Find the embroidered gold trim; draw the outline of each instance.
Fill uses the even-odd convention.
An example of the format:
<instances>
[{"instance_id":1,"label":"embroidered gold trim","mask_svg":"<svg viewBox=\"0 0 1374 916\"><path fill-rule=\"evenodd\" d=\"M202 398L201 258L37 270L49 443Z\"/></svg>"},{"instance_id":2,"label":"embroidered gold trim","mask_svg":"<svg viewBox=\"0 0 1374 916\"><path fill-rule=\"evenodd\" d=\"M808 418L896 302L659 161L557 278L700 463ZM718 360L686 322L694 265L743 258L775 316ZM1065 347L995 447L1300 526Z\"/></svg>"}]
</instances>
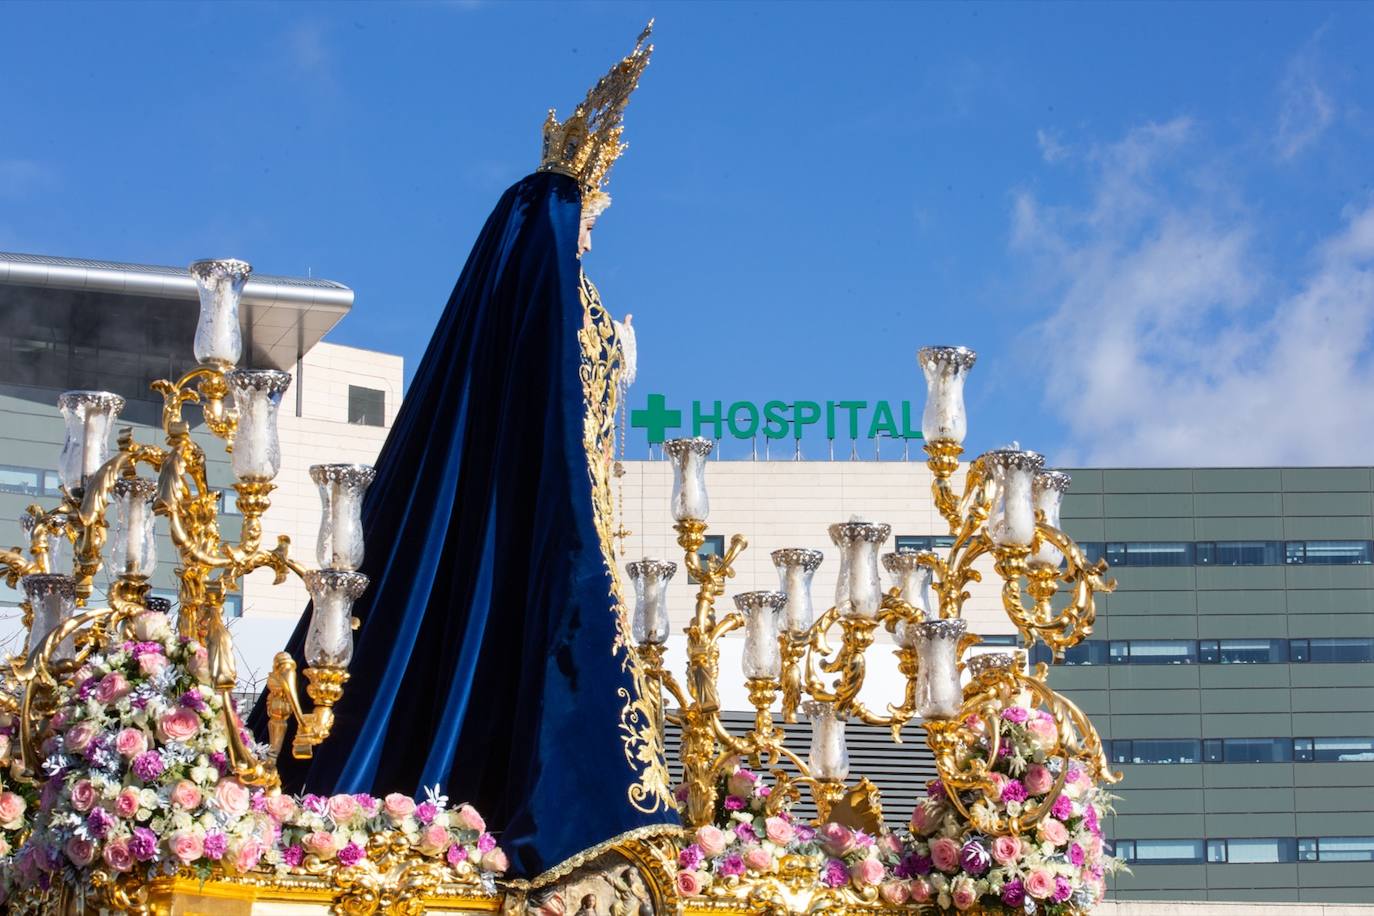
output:
<instances>
[{"instance_id":1,"label":"embroidered gold trim","mask_svg":"<svg viewBox=\"0 0 1374 916\"><path fill-rule=\"evenodd\" d=\"M614 459L615 418L619 397L619 376L624 369L623 354L613 323L591 281L583 273L579 280L585 321L579 334L582 356L580 371L585 403L584 442L593 492L593 515L610 584L610 596L617 623L617 637L612 647L631 676L633 691L621 687L618 695L624 700L620 720L625 759L638 778L628 791L629 802L636 810L648 814L662 810L671 811L674 804L666 766L657 698L632 647L631 626L619 572L614 559L614 508L611 476Z\"/></svg>"},{"instance_id":2,"label":"embroidered gold trim","mask_svg":"<svg viewBox=\"0 0 1374 916\"><path fill-rule=\"evenodd\" d=\"M583 865L623 844L656 836L679 835L682 830L681 826L670 824L661 824L638 827L589 848L567 859L532 879L527 880L519 879L501 880L499 884L517 890L527 890L536 889L566 876Z\"/></svg>"}]
</instances>

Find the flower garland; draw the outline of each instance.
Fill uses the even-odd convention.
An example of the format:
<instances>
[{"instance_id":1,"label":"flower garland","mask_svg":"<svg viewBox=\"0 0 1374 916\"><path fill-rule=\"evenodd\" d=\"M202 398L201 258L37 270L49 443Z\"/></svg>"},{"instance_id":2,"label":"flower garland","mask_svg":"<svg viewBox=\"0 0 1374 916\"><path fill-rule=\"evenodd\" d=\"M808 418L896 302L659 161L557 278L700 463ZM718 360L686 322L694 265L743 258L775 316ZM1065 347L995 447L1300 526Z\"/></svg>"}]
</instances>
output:
<instances>
[{"instance_id":1,"label":"flower garland","mask_svg":"<svg viewBox=\"0 0 1374 916\"><path fill-rule=\"evenodd\" d=\"M0 901L23 887L88 886L97 870L113 876L134 872L150 877L186 870L207 878L215 868L238 874L261 868L317 870L326 865L353 867L367 859L369 838L392 831L421 854L442 859L457 875L489 879L506 869L507 861L477 812L465 804L451 811L436 789L423 803L398 794L376 799L366 795L306 796L300 800L247 787L233 776L228 759L222 700L208 685L207 655L200 644L175 634L165 614L149 612L132 620L128 639L91 654L77 673L57 689L58 710L42 747L44 780L28 841L15 850L0 882ZM22 822L26 810L0 795L0 816L13 813Z\"/></svg>"},{"instance_id":2,"label":"flower garland","mask_svg":"<svg viewBox=\"0 0 1374 916\"><path fill-rule=\"evenodd\" d=\"M11 779L9 770L11 758L17 739L17 720L14 715L0 712L0 874L7 874L12 870L15 851L21 847L29 832L29 818L36 804L36 794L29 785Z\"/></svg>"},{"instance_id":3,"label":"flower garland","mask_svg":"<svg viewBox=\"0 0 1374 916\"><path fill-rule=\"evenodd\" d=\"M1001 711L1001 746L998 759L991 764L991 775L1000 795L994 806L972 792L960 798L971 813L973 824L963 819L949 801L946 789L938 779L928 783L927 796L915 809L899 872L908 882L909 899L919 903L932 902L943 909L968 910L974 907L1048 916L1090 909L1104 898L1104 876L1120 868L1122 863L1105 852L1101 829L1102 818L1111 811L1110 798L1093 782L1086 768L1076 762L1068 762L1063 791L1053 801L1049 814L1022 835L992 836L978 827L992 823L1001 812L1015 817L1042 804L1053 790L1063 765L1058 759L1046 759L1058 738L1055 722L1047 712L1016 704ZM986 737L974 750L986 759L988 744Z\"/></svg>"}]
</instances>

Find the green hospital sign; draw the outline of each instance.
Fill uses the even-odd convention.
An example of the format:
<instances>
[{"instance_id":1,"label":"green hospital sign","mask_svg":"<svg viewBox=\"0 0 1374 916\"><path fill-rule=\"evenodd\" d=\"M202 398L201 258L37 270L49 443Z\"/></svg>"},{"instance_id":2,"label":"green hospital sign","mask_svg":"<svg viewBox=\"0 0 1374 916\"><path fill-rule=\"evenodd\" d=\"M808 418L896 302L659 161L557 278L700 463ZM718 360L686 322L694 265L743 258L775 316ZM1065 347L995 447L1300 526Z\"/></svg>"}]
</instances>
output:
<instances>
[{"instance_id":1,"label":"green hospital sign","mask_svg":"<svg viewBox=\"0 0 1374 916\"><path fill-rule=\"evenodd\" d=\"M648 444L658 444L669 438L690 435L718 439L728 436L739 439L753 439L760 434L769 439L802 439L810 426L832 440L838 437L856 440L881 438L920 439L919 416L913 426L912 404L908 401L901 402L852 400L836 401L798 401L791 403L775 400L758 403L750 401L692 401L689 418L682 409L671 409L663 394L649 394L644 407L630 411L630 426L646 431Z\"/></svg>"}]
</instances>

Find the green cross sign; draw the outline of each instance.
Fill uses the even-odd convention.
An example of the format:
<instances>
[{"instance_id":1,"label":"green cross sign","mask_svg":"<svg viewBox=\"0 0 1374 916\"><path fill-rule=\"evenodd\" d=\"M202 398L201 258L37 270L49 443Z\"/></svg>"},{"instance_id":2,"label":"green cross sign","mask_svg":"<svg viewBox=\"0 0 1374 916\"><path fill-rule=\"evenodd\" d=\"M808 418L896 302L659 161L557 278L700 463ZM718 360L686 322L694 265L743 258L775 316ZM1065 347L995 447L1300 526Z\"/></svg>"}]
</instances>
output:
<instances>
[{"instance_id":1,"label":"green cross sign","mask_svg":"<svg viewBox=\"0 0 1374 916\"><path fill-rule=\"evenodd\" d=\"M647 399L646 408L642 410L632 410L630 414L631 427L647 429L649 444L662 443L665 439L665 434L668 429L678 429L682 424L682 412L678 410L671 410L666 407L666 397L661 394L650 394Z\"/></svg>"}]
</instances>

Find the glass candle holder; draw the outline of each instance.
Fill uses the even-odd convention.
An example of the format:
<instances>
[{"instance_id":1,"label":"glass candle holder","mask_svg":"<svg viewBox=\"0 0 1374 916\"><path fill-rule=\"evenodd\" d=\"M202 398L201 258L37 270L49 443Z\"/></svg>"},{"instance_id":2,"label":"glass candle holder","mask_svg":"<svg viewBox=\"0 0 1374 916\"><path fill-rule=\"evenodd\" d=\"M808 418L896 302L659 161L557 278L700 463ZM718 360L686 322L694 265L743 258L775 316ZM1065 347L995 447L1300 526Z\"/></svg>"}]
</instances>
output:
<instances>
[{"instance_id":1,"label":"glass candle holder","mask_svg":"<svg viewBox=\"0 0 1374 916\"><path fill-rule=\"evenodd\" d=\"M359 572L327 569L307 571L303 577L313 603L312 615L305 643L305 660L310 667L346 667L351 661L354 645L352 625L352 606L369 584L369 578Z\"/></svg>"},{"instance_id":2,"label":"glass candle holder","mask_svg":"<svg viewBox=\"0 0 1374 916\"><path fill-rule=\"evenodd\" d=\"M1014 655L1007 653L983 653L970 657L966 663L966 667L970 675L975 678L979 677L988 671L1007 670L1014 670L1016 666L1016 659Z\"/></svg>"},{"instance_id":3,"label":"glass candle holder","mask_svg":"<svg viewBox=\"0 0 1374 916\"><path fill-rule=\"evenodd\" d=\"M144 606L149 612L169 615L172 608L172 601L164 597L152 596L146 596L144 599Z\"/></svg>"},{"instance_id":4,"label":"glass candle holder","mask_svg":"<svg viewBox=\"0 0 1374 916\"><path fill-rule=\"evenodd\" d=\"M916 713L923 718L939 720L951 718L958 714L962 701L962 693L957 659L958 643L965 634L967 625L963 619L942 619L918 623L911 626L912 643L920 658L915 687Z\"/></svg>"},{"instance_id":5,"label":"glass candle holder","mask_svg":"<svg viewBox=\"0 0 1374 916\"><path fill-rule=\"evenodd\" d=\"M71 576L50 574L36 574L23 577L20 582L33 613L26 654L34 652L45 637L61 623L74 614L76 597L74 580ZM58 644L52 652L51 662L71 661L75 656L75 636L69 636Z\"/></svg>"},{"instance_id":6,"label":"glass candle holder","mask_svg":"<svg viewBox=\"0 0 1374 916\"><path fill-rule=\"evenodd\" d=\"M1063 497L1070 487L1071 481L1070 475L1062 471L1054 470L1043 470L1034 475L1032 487L1034 508L1044 513L1046 524L1058 529L1061 524L1061 506ZM1034 564L1057 568L1061 565L1064 555L1059 549L1047 540L1042 540L1039 547L1030 559Z\"/></svg>"},{"instance_id":7,"label":"glass candle holder","mask_svg":"<svg viewBox=\"0 0 1374 916\"><path fill-rule=\"evenodd\" d=\"M823 780L844 781L849 774L849 761L845 733L845 719L838 716L832 704L811 699L803 705L803 710L811 724L812 730L808 764L812 777Z\"/></svg>"},{"instance_id":8,"label":"glass candle holder","mask_svg":"<svg viewBox=\"0 0 1374 916\"><path fill-rule=\"evenodd\" d=\"M252 269L248 262L232 259L210 259L193 262L188 270L196 284L200 302L200 312L193 345L194 356L200 364L215 366L227 371L237 364L242 354L242 338L239 313L239 306L241 295Z\"/></svg>"},{"instance_id":9,"label":"glass candle holder","mask_svg":"<svg viewBox=\"0 0 1374 916\"><path fill-rule=\"evenodd\" d=\"M1033 476L1043 467L1044 457L1035 452L1011 448L988 451L983 458L994 478L993 505L987 524L987 531L994 544L1005 547L1028 547L1034 537L1035 529L1033 490Z\"/></svg>"},{"instance_id":10,"label":"glass candle holder","mask_svg":"<svg viewBox=\"0 0 1374 916\"><path fill-rule=\"evenodd\" d=\"M881 606L882 590L878 567L878 552L891 533L890 525L855 520L830 526L829 533L834 544L840 548L841 558L840 580L837 584L836 609L843 615L864 618L874 618Z\"/></svg>"},{"instance_id":11,"label":"glass candle holder","mask_svg":"<svg viewBox=\"0 0 1374 916\"><path fill-rule=\"evenodd\" d=\"M277 370L235 370L226 377L236 405L238 424L231 457L231 467L236 479L245 482L270 482L280 470L281 456L277 425L277 417L281 400L291 381L290 373Z\"/></svg>"},{"instance_id":12,"label":"glass candle holder","mask_svg":"<svg viewBox=\"0 0 1374 916\"><path fill-rule=\"evenodd\" d=\"M65 422L65 439L58 461L58 474L61 483L70 493L82 487L86 477L99 469L110 457L110 434L116 419L125 406L124 398L111 392L79 390L66 392L59 396L57 403Z\"/></svg>"},{"instance_id":13,"label":"glass candle holder","mask_svg":"<svg viewBox=\"0 0 1374 916\"><path fill-rule=\"evenodd\" d=\"M709 503L705 481L705 462L713 447L713 442L701 437L666 440L661 447L672 463L674 474L674 480L671 501L671 509L674 520L680 522L689 520L705 521L709 513Z\"/></svg>"},{"instance_id":14,"label":"glass candle holder","mask_svg":"<svg viewBox=\"0 0 1374 916\"><path fill-rule=\"evenodd\" d=\"M354 571L359 568L364 558L364 540L361 516L363 499L376 474L375 468L360 464L322 464L309 467L310 478L318 485L321 502L321 519L316 549L317 563L321 568Z\"/></svg>"},{"instance_id":15,"label":"glass candle holder","mask_svg":"<svg viewBox=\"0 0 1374 916\"><path fill-rule=\"evenodd\" d=\"M153 575L156 565L156 547L153 505L158 486L154 480L139 478L122 478L114 484L112 491L115 513L110 552L111 571L115 576L146 577Z\"/></svg>"},{"instance_id":16,"label":"glass candle holder","mask_svg":"<svg viewBox=\"0 0 1374 916\"><path fill-rule=\"evenodd\" d=\"M779 613L788 601L785 593L773 591L753 591L736 595L734 601L737 609L745 616L745 634L743 654L743 671L746 678L755 679L761 678L770 679L779 677L781 670L781 653L779 641Z\"/></svg>"},{"instance_id":17,"label":"glass candle holder","mask_svg":"<svg viewBox=\"0 0 1374 916\"><path fill-rule=\"evenodd\" d=\"M47 573L61 575L72 575L74 571L74 546L67 534L69 519L65 513L54 513L49 519L46 526L47 532L46 548L47 554ZM37 521L34 516L26 514L19 519L26 543L31 546L35 526Z\"/></svg>"},{"instance_id":18,"label":"glass candle holder","mask_svg":"<svg viewBox=\"0 0 1374 916\"><path fill-rule=\"evenodd\" d=\"M915 608L927 618L934 617L936 612L930 591L933 573L932 567L921 565L921 557L935 557L933 553L926 551L916 552L901 551L884 554L882 558L884 569L891 575L894 586L900 589L902 600ZM901 619L894 628L894 638L898 645L904 648L914 648L909 622Z\"/></svg>"},{"instance_id":19,"label":"glass candle holder","mask_svg":"<svg viewBox=\"0 0 1374 916\"><path fill-rule=\"evenodd\" d=\"M667 609L667 585L675 574L677 566L674 562L647 558L626 564L626 570L634 586L636 602L632 617L632 637L637 645L663 645L668 638L670 621Z\"/></svg>"},{"instance_id":20,"label":"glass candle holder","mask_svg":"<svg viewBox=\"0 0 1374 916\"><path fill-rule=\"evenodd\" d=\"M781 589L787 597L783 618L783 625L787 632L795 636L802 636L808 631L814 620L814 611L811 594L813 576L824 558L821 551L801 548L783 548L772 552L771 557L779 576Z\"/></svg>"},{"instance_id":21,"label":"glass candle holder","mask_svg":"<svg viewBox=\"0 0 1374 916\"><path fill-rule=\"evenodd\" d=\"M951 441L962 445L967 432L967 421L963 393L965 380L977 357L975 351L959 346L930 346L918 350L918 360L927 381L927 397L922 418L922 434L925 441Z\"/></svg>"}]
</instances>

